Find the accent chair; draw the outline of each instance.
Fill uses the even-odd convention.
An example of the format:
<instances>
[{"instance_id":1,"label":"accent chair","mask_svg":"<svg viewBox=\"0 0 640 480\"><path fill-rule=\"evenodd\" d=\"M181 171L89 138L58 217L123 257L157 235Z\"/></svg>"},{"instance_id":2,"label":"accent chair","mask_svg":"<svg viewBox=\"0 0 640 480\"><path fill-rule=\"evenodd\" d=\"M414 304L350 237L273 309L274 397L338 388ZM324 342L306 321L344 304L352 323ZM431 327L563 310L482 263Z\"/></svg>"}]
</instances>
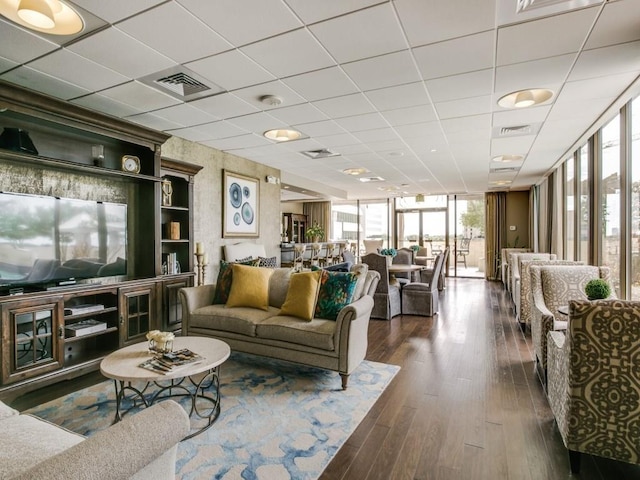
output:
<instances>
[{"instance_id":1,"label":"accent chair","mask_svg":"<svg viewBox=\"0 0 640 480\"><path fill-rule=\"evenodd\" d=\"M401 248L397 250L397 254L392 260L392 264L398 264L409 265L413 264L413 261L415 254L412 249L406 248ZM411 282L412 278L410 272L400 272L394 274L395 278L399 281L401 287Z\"/></svg>"},{"instance_id":2,"label":"accent chair","mask_svg":"<svg viewBox=\"0 0 640 480\"><path fill-rule=\"evenodd\" d=\"M511 278L512 285L511 286L511 290L512 300L514 304L514 310L517 318L519 317L520 299L520 265L523 260L556 260L557 258L556 254L542 253L511 253L512 260L511 269L512 269Z\"/></svg>"},{"instance_id":3,"label":"accent chair","mask_svg":"<svg viewBox=\"0 0 640 480\"><path fill-rule=\"evenodd\" d=\"M431 272L424 270L421 271L421 281L407 284L402 289L402 314L417 315L432 316L437 313L439 309L438 298L439 293L437 287L444 261L444 253L437 256L434 262L434 267Z\"/></svg>"},{"instance_id":4,"label":"accent chair","mask_svg":"<svg viewBox=\"0 0 640 480\"><path fill-rule=\"evenodd\" d=\"M546 383L547 361L547 334L551 331L565 331L567 327L567 317L558 312L558 308L568 306L571 300L588 300L583 288L590 279L601 278L613 285L609 268L605 266L575 265L550 265L548 266L531 266L532 295L533 303L531 322L531 332L533 345L537 363L541 367L543 375L543 382ZM612 298L615 298L615 292L612 292Z\"/></svg>"},{"instance_id":5,"label":"accent chair","mask_svg":"<svg viewBox=\"0 0 640 480\"><path fill-rule=\"evenodd\" d=\"M579 473L581 452L633 464L640 464L640 370L639 361L640 341L640 302L619 300L600 300L595 301L570 301L569 306L569 321L566 336L560 332L552 331L548 333L548 382L547 387L549 402L564 444L569 451L571 473Z\"/></svg>"},{"instance_id":6,"label":"accent chair","mask_svg":"<svg viewBox=\"0 0 640 480\"><path fill-rule=\"evenodd\" d=\"M390 320L395 316L401 314L401 295L399 286L389 284L389 271L386 256L376 253L369 253L361 257L361 262L367 264L370 270L376 271L380 274L380 278L374 294L374 306L371 314L371 318Z\"/></svg>"},{"instance_id":7,"label":"accent chair","mask_svg":"<svg viewBox=\"0 0 640 480\"><path fill-rule=\"evenodd\" d=\"M523 252L530 252L531 250L527 248L501 248L501 275L502 281L507 291L510 291L510 279L509 256L510 253Z\"/></svg>"}]
</instances>

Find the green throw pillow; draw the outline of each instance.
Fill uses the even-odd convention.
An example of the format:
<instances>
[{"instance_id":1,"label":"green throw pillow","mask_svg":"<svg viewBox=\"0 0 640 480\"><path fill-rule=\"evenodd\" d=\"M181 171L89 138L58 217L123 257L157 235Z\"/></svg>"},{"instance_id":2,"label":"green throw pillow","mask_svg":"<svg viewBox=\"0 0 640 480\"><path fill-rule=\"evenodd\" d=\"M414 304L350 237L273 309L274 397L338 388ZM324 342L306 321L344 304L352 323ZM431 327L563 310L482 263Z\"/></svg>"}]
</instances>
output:
<instances>
[{"instance_id":1,"label":"green throw pillow","mask_svg":"<svg viewBox=\"0 0 640 480\"><path fill-rule=\"evenodd\" d=\"M232 262L220 261L220 269L216 284L213 303L216 304L226 304L228 300L233 278L232 266L234 263L243 265L258 266L259 260L257 259L251 259L251 260L240 262Z\"/></svg>"},{"instance_id":2,"label":"green throw pillow","mask_svg":"<svg viewBox=\"0 0 640 480\"><path fill-rule=\"evenodd\" d=\"M331 320L336 320L341 309L352 302L358 277L356 274L349 272L334 272L324 270L320 282L320 288L316 305L315 318L321 318Z\"/></svg>"}]
</instances>

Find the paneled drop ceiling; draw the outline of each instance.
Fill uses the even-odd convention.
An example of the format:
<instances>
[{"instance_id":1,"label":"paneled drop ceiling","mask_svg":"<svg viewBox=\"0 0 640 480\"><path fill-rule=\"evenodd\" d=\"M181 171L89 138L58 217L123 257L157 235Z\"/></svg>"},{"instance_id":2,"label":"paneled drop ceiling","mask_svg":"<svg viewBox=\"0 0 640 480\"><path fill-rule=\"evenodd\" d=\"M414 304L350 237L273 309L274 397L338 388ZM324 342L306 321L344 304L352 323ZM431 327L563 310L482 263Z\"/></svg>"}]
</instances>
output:
<instances>
[{"instance_id":1,"label":"paneled drop ceiling","mask_svg":"<svg viewBox=\"0 0 640 480\"><path fill-rule=\"evenodd\" d=\"M318 194L333 199L378 198L394 195L474 193L497 189L525 189L541 180L601 119L610 106L638 94L640 67L640 4L638 0L389 0L215 0L76 0L70 3L85 17L86 31L68 38L35 33L0 17L0 79L281 169L282 183L291 187L283 200ZM503 109L496 103L501 96L524 88L549 88L555 96L541 105L524 109ZM203 85L204 92L183 96L154 82L184 73ZM303 134L299 140L279 144L263 137L263 131L276 128L295 128ZM521 161L497 163L492 158L503 155L522 155ZM311 158L301 152L326 150L339 155ZM350 167L367 170L359 177L342 173ZM277 96L281 103L261 101L264 96Z\"/></svg>"}]
</instances>

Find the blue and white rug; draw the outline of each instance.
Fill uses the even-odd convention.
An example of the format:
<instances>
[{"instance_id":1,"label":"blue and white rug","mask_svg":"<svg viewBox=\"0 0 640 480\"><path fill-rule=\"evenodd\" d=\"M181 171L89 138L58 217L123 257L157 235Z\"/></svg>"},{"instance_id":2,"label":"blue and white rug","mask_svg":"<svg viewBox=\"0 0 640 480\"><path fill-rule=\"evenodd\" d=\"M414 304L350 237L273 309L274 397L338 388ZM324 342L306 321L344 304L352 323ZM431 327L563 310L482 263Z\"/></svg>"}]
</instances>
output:
<instances>
[{"instance_id":1,"label":"blue and white rug","mask_svg":"<svg viewBox=\"0 0 640 480\"><path fill-rule=\"evenodd\" d=\"M222 366L220 388L222 396L222 411L215 424L203 433L181 443L178 450L176 478L189 479L297 480L317 478L358 425L399 370L398 366L364 361L350 377L348 389L343 392L339 375L334 372L301 366L257 356L234 353ZM89 435L110 425L115 411L115 396L113 382L105 381L27 411L80 434Z\"/></svg>"}]
</instances>

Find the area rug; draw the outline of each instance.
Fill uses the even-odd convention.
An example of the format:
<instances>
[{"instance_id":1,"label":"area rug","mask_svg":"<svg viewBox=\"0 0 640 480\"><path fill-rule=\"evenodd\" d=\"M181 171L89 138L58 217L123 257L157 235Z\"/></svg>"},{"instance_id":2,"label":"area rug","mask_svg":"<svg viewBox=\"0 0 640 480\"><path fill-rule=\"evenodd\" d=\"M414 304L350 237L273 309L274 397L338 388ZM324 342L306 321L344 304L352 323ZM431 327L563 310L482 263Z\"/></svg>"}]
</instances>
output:
<instances>
[{"instance_id":1,"label":"area rug","mask_svg":"<svg viewBox=\"0 0 640 480\"><path fill-rule=\"evenodd\" d=\"M358 425L399 370L398 366L365 361L350 375L348 390L342 391L340 378L337 373L234 352L230 359L222 365L220 388L222 396L222 408L220 416L210 429L179 444L176 478L189 479L234 479L255 480L316 479ZM88 436L111 425L115 409L114 387L112 381L106 381L31 409L28 412L78 433Z\"/></svg>"}]
</instances>

